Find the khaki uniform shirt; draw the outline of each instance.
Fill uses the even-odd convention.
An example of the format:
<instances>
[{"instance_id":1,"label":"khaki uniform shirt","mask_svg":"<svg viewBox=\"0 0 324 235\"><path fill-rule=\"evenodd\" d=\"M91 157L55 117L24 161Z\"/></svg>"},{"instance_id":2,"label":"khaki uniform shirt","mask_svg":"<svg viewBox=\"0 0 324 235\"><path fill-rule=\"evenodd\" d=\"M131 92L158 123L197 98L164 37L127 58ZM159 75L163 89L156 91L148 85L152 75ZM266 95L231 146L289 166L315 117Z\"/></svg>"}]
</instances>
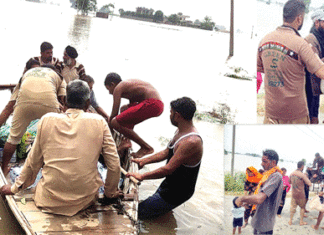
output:
<instances>
[{"instance_id":1,"label":"khaki uniform shirt","mask_svg":"<svg viewBox=\"0 0 324 235\"><path fill-rule=\"evenodd\" d=\"M36 187L34 198L36 206L40 207L47 212L71 216L83 209L97 197L99 187L103 185L101 178L97 169L99 154L102 153L108 169L105 185L105 195L108 197L116 196L120 175L120 161L117 153L116 146L106 122L100 115L88 113L78 109L68 109L64 114L48 113L42 117L39 123L36 138L31 151L27 158L21 173L14 184L11 188L12 192L15 193L28 187L33 184L38 172L42 168L42 177Z\"/></svg>"},{"instance_id":2,"label":"khaki uniform shirt","mask_svg":"<svg viewBox=\"0 0 324 235\"><path fill-rule=\"evenodd\" d=\"M61 72L63 77L67 84L71 81L76 80L74 79L78 79L82 76L85 75L85 70L83 65L77 62L76 62L75 66L74 66L71 68L64 64L62 64L62 72Z\"/></svg>"},{"instance_id":3,"label":"khaki uniform shirt","mask_svg":"<svg viewBox=\"0 0 324 235\"><path fill-rule=\"evenodd\" d=\"M305 88L305 66L310 73L314 73L320 69L324 64L314 52L310 44L301 37L297 35L295 31L286 27L278 27L275 31L265 36L260 42L259 47L257 61L257 71L265 73L265 116L275 119L284 120L292 120L307 117L308 113Z\"/></svg>"},{"instance_id":4,"label":"khaki uniform shirt","mask_svg":"<svg viewBox=\"0 0 324 235\"><path fill-rule=\"evenodd\" d=\"M37 56L39 57L35 57L31 58L37 61L39 61L41 66L45 64L49 64L54 66L55 67L60 71L61 71L61 65L58 59L54 57L52 57L52 61L49 63L45 63L41 60L41 56ZM18 94L20 87L18 83L17 85L14 89L11 95L10 100L11 101L16 101L16 100L18 96ZM24 74L26 71L26 67L24 70Z\"/></svg>"},{"instance_id":5,"label":"khaki uniform shirt","mask_svg":"<svg viewBox=\"0 0 324 235\"><path fill-rule=\"evenodd\" d=\"M305 185L311 186L311 182L306 175L299 170L294 170L296 171L292 172L289 178L289 183L291 184L292 192L292 197L295 199L306 199L305 192Z\"/></svg>"},{"instance_id":6,"label":"khaki uniform shirt","mask_svg":"<svg viewBox=\"0 0 324 235\"><path fill-rule=\"evenodd\" d=\"M59 108L59 103L57 97L66 95L66 82L58 76L56 72L49 68L38 67L29 70L23 76L17 98L16 105L21 105L25 103L32 103L54 108Z\"/></svg>"}]
</instances>

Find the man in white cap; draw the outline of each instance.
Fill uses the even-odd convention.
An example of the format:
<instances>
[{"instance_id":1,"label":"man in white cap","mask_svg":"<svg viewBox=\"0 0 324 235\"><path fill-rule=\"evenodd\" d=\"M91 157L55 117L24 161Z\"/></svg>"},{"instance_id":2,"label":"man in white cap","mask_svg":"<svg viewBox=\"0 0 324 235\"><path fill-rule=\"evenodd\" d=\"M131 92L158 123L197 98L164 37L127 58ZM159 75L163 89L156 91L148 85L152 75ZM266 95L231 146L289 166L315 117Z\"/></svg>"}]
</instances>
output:
<instances>
[{"instance_id":1,"label":"man in white cap","mask_svg":"<svg viewBox=\"0 0 324 235\"><path fill-rule=\"evenodd\" d=\"M320 95L322 92L320 87L321 79L314 74L309 73L307 69L306 74L306 89L307 101L310 119L311 124L319 124L318 116L320 100ZM304 39L312 45L315 52L323 61L324 53L324 13L323 9L318 9L313 13L311 17L314 23L310 31L310 34Z\"/></svg>"},{"instance_id":2,"label":"man in white cap","mask_svg":"<svg viewBox=\"0 0 324 235\"><path fill-rule=\"evenodd\" d=\"M63 57L62 70L62 75L67 84L71 81L78 79L83 76L85 75L85 71L84 66L76 61L76 59L78 56L77 50L73 47L71 46L67 46L64 51Z\"/></svg>"},{"instance_id":3,"label":"man in white cap","mask_svg":"<svg viewBox=\"0 0 324 235\"><path fill-rule=\"evenodd\" d=\"M305 12L305 5L302 1L296 0L290 0L285 3L283 10L283 25L279 27L274 31L266 35L261 41L259 45L257 59L257 71L265 74L264 84L265 88L265 115L264 124L305 124L309 123L309 115L307 107L305 84L305 66L308 71L315 74L322 79L324 79L324 64L306 40L302 38L298 32L302 28Z\"/></svg>"}]
</instances>

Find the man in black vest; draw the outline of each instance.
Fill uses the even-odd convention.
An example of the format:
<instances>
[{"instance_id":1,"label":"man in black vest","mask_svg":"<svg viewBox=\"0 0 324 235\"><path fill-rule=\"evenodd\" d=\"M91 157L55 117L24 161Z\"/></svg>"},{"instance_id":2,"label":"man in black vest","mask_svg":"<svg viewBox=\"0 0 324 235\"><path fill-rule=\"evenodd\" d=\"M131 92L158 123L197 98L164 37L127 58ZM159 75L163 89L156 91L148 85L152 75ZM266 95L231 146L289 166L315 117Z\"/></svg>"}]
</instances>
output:
<instances>
[{"instance_id":1,"label":"man in black vest","mask_svg":"<svg viewBox=\"0 0 324 235\"><path fill-rule=\"evenodd\" d=\"M184 97L171 102L171 112L170 119L172 124L178 128L177 132L165 150L145 158L137 158L132 161L138 163L140 169L145 165L162 161L167 159L167 164L153 171L142 174L136 173L130 173L126 176L133 176L140 181L144 180L153 179L166 178L154 194L139 204L138 213L139 219L148 219L160 216L170 211L190 199L194 192L202 157L203 151L202 139L194 125L192 119L196 110L196 103L188 97Z\"/></svg>"}]
</instances>

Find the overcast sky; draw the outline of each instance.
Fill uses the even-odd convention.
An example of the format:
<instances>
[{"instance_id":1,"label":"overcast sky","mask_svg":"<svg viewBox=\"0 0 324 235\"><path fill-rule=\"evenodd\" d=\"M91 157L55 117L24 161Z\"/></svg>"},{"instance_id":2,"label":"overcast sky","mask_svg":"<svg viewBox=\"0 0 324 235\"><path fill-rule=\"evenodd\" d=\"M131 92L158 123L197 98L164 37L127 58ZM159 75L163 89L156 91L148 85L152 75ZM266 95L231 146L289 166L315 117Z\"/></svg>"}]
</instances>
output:
<instances>
[{"instance_id":1,"label":"overcast sky","mask_svg":"<svg viewBox=\"0 0 324 235\"><path fill-rule=\"evenodd\" d=\"M309 162L313 161L315 153L318 152L324 157L324 126L320 125L252 125L236 125L236 132L235 152L242 153L254 153L262 155L262 151L268 148L277 151L279 157L285 160L291 160L296 162L301 160L304 158ZM225 125L225 137L224 144L227 151L232 151L232 137L233 129L231 125Z\"/></svg>"}]
</instances>

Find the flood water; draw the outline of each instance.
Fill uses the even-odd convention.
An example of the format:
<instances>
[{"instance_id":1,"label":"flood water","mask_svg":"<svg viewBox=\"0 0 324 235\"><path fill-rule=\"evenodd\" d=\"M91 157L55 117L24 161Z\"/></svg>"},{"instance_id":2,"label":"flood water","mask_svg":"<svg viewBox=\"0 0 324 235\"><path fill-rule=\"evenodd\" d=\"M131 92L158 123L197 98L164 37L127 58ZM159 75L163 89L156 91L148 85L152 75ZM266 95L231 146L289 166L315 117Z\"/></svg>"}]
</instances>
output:
<instances>
[{"instance_id":1,"label":"flood water","mask_svg":"<svg viewBox=\"0 0 324 235\"><path fill-rule=\"evenodd\" d=\"M77 15L73 10L49 5L15 0L3 2L3 9L11 9L3 12L0 16L1 23L0 32L2 36L0 46L1 55L0 63L2 74L0 78L0 84L17 83L23 71L24 65L29 58L40 54L40 44L44 41L52 42L54 49L54 56L62 60L64 48L68 45L76 47L79 54L77 60L85 66L86 73L95 79L94 90L99 104L109 115L111 111L112 99L103 85L104 77L110 72L118 72L123 79L136 78L147 81L158 89L165 105L165 111L160 117L148 120L136 127L135 131L158 151L163 150L166 146L164 139L171 139L175 131L169 120L169 113L170 101L183 96L189 96L198 103L198 110L211 110L218 100L229 100L231 96L228 87L234 87L230 80L215 83L219 77L219 68L215 64L223 65L229 50L222 50L223 44L214 41L225 42L228 46L228 34L128 20L115 17L111 20ZM205 122L197 122L196 125L202 136L204 143L204 154L195 194L190 200L165 216L154 221L147 221L142 224L141 234L222 234L224 221L223 158L223 127L218 125ZM144 199L155 191L162 180L152 180L142 183L140 190L140 199ZM10 93L2 90L0 102L1 111L9 99ZM255 87L241 80L240 92L246 92ZM154 164L143 169L143 171L156 169L160 164ZM0 230L8 227L11 222L0 224ZM242 109L252 112L253 107L242 107ZM241 120L252 115L237 115ZM137 152L138 146L133 143L133 149ZM239 101L246 100L245 96Z\"/></svg>"}]
</instances>

